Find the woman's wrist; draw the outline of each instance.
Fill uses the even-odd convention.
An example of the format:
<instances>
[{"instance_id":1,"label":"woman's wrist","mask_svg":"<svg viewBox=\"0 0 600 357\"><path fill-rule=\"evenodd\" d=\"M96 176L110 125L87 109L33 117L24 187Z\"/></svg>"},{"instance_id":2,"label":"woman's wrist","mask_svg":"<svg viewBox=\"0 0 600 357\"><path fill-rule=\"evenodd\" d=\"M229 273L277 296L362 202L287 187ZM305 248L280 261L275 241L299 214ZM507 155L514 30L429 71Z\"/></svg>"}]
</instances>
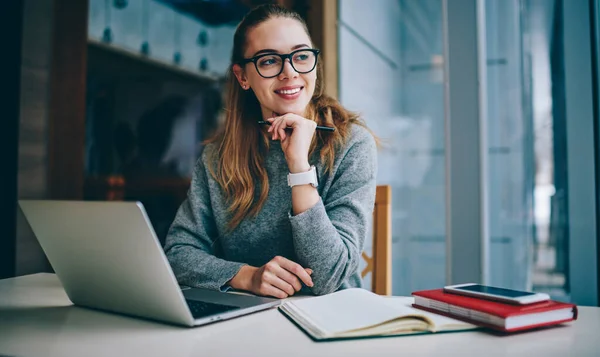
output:
<instances>
[{"instance_id":1,"label":"woman's wrist","mask_svg":"<svg viewBox=\"0 0 600 357\"><path fill-rule=\"evenodd\" d=\"M232 279L230 280L229 285L233 288L239 290L251 291L251 285L252 277L257 268L249 265L244 265Z\"/></svg>"},{"instance_id":2,"label":"woman's wrist","mask_svg":"<svg viewBox=\"0 0 600 357\"><path fill-rule=\"evenodd\" d=\"M300 161L297 161L299 162L293 161L288 163L289 172L293 174L298 173L307 172L309 171L311 167L308 161L309 160L304 160Z\"/></svg>"}]
</instances>

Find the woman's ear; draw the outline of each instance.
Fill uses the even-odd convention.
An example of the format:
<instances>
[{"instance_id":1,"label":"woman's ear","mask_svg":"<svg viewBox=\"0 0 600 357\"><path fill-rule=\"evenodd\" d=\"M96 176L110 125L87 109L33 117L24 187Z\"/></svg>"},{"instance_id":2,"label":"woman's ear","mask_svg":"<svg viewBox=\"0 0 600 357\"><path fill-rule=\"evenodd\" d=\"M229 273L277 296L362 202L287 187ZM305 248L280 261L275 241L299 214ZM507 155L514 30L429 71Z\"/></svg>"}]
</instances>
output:
<instances>
[{"instance_id":1,"label":"woman's ear","mask_svg":"<svg viewBox=\"0 0 600 357\"><path fill-rule=\"evenodd\" d=\"M232 69L241 87L245 89L248 88L247 78L245 72L240 65L236 64L234 64Z\"/></svg>"}]
</instances>

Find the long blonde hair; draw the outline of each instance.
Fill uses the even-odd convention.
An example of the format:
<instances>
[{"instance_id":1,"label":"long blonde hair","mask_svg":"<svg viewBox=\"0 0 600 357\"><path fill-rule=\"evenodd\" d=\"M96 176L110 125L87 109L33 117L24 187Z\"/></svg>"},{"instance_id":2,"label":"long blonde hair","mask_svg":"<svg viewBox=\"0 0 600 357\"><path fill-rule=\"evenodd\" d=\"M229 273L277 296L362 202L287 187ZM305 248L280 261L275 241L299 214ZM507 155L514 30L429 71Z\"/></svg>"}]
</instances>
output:
<instances>
[{"instance_id":1,"label":"long blonde hair","mask_svg":"<svg viewBox=\"0 0 600 357\"><path fill-rule=\"evenodd\" d=\"M308 30L306 24L299 14L276 5L262 5L249 12L239 24L234 35L234 39L231 63L227 76L227 87L225 121L224 126L209 142L215 143L216 151L212 149L210 163L217 162L217 167L208 166L209 171L222 189L229 205L228 209L232 217L229 223L229 229L234 229L243 220L248 217L254 217L259 213L267 198L269 189L269 182L264 163L264 156L269 147L269 139L257 124L258 120L263 120L260 104L253 92L241 90L232 69L233 65L241 62L247 42L247 32L269 19L281 17L294 19L300 22L308 34ZM335 152L345 141L349 133L351 123L357 123L364 126L356 114L346 110L338 101L323 93L322 66L318 61L315 91L306 111L307 119L313 120L319 125L334 126L336 130L332 133L324 133L317 131L311 145L310 157L318 146L320 150L320 160L324 164L326 172L331 170L334 164Z\"/></svg>"}]
</instances>

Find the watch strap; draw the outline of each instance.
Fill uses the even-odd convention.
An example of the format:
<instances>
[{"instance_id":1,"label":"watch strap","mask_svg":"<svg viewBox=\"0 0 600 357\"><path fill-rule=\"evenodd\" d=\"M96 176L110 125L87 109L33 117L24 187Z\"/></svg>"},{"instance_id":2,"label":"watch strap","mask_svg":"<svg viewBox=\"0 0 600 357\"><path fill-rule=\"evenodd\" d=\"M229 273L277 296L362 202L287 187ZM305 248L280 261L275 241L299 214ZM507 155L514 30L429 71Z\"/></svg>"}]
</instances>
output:
<instances>
[{"instance_id":1,"label":"watch strap","mask_svg":"<svg viewBox=\"0 0 600 357\"><path fill-rule=\"evenodd\" d=\"M293 186L310 184L314 187L318 187L318 181L316 167L312 165L310 170L306 172L298 173L289 173L287 177L288 182L288 186L293 187Z\"/></svg>"}]
</instances>

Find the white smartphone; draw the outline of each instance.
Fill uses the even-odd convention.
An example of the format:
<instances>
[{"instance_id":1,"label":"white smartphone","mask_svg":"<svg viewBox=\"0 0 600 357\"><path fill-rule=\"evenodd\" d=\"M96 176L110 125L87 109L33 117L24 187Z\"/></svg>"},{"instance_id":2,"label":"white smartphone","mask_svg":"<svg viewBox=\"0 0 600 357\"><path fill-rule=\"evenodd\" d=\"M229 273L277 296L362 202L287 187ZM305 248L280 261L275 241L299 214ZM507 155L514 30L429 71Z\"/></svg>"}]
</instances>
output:
<instances>
[{"instance_id":1,"label":"white smartphone","mask_svg":"<svg viewBox=\"0 0 600 357\"><path fill-rule=\"evenodd\" d=\"M448 286L444 287L444 292L463 295L489 300L493 300L506 303L525 305L545 301L550 299L549 295L542 293L537 293L500 288L477 284L471 283Z\"/></svg>"}]
</instances>

